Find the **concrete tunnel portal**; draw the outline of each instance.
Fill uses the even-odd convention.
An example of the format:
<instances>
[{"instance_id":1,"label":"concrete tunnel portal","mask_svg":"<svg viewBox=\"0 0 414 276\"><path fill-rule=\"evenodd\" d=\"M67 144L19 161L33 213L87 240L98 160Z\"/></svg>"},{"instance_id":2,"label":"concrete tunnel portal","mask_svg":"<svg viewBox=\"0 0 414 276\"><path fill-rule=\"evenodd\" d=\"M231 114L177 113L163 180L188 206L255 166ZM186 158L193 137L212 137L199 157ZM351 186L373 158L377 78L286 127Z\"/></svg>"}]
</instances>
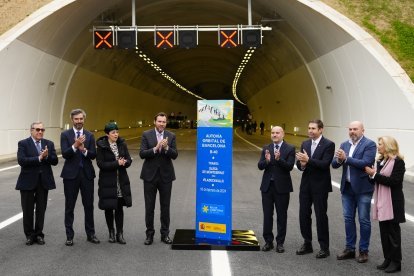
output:
<instances>
[{"instance_id":1,"label":"concrete tunnel portal","mask_svg":"<svg viewBox=\"0 0 414 276\"><path fill-rule=\"evenodd\" d=\"M28 125L34 120L42 120L48 129L47 136L58 144L60 132L69 122L69 111L79 106L87 111L87 128L100 129L110 119L116 120L121 127L137 127L139 122L152 122L153 115L159 111L182 113L190 119L196 119L196 102L198 98L183 91L166 79L138 54L143 53L181 85L205 99L233 99L232 88L235 75L247 50L242 46L230 49L219 48L216 32L199 33L199 45L193 49L157 49L154 45L153 33L138 33L138 50L95 50L92 44L92 26L118 25L128 27L131 23L131 0L106 0L70 1L54 1L40 9L0 38L0 79L2 99L0 111L6 120L1 127L1 157L6 158L16 155L16 141L28 136ZM248 110L259 123L262 119L267 125L283 125L288 133L306 135L308 119L320 118L325 122L325 135L338 143L347 138L347 124L354 119L364 121L367 136L375 140L379 135L391 135L397 138L406 157L407 168L414 165L413 145L409 142L413 138L414 122L408 119L414 116L413 84L403 70L375 40L350 20L319 1L295 0L252 0L252 24L269 26L273 30L263 32L263 44L255 50L237 83L237 96L245 105L237 103L237 109ZM227 25L248 24L248 0L138 0L136 4L136 26L202 25ZM388 109L384 117L385 104Z\"/></svg>"}]
</instances>

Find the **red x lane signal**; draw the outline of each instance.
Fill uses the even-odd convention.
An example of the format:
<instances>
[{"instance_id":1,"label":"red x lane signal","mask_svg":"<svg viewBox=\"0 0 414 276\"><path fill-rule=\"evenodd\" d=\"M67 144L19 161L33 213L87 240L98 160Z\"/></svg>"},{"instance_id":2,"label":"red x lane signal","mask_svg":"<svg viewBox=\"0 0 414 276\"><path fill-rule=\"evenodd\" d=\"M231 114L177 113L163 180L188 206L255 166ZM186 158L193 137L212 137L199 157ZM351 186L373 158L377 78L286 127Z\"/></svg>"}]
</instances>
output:
<instances>
[{"instance_id":1,"label":"red x lane signal","mask_svg":"<svg viewBox=\"0 0 414 276\"><path fill-rule=\"evenodd\" d=\"M173 31L157 31L156 34L156 47L159 48L165 49L174 47L174 35Z\"/></svg>"},{"instance_id":2,"label":"red x lane signal","mask_svg":"<svg viewBox=\"0 0 414 276\"><path fill-rule=\"evenodd\" d=\"M94 45L95 49L112 49L114 45L113 44L113 32L111 31L96 31L95 29L94 34Z\"/></svg>"},{"instance_id":3,"label":"red x lane signal","mask_svg":"<svg viewBox=\"0 0 414 276\"><path fill-rule=\"evenodd\" d=\"M220 33L220 39L219 44L220 42L220 47L225 48L233 48L238 46L238 34L237 30L221 30Z\"/></svg>"}]
</instances>

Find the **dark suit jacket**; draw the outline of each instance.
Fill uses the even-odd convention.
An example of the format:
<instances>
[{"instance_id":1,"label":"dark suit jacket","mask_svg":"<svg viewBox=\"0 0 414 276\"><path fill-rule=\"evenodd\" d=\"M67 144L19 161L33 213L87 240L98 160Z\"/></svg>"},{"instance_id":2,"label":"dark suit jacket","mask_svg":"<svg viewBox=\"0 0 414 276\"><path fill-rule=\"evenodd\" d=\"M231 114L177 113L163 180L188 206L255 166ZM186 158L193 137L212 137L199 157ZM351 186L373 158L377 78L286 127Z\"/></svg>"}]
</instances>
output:
<instances>
[{"instance_id":1,"label":"dark suit jacket","mask_svg":"<svg viewBox=\"0 0 414 276\"><path fill-rule=\"evenodd\" d=\"M87 155L86 157L78 152L79 151L73 152L72 146L75 140L75 133L73 129L69 129L61 133L61 147L62 155L65 160L65 162L60 176L65 179L75 179L79 173L80 165L79 167L81 157L83 160L83 169L87 178L91 180L95 178L95 171L91 160L95 159L96 155L96 150L95 139L92 133L84 129L83 133L85 136L85 140L84 145L87 150Z\"/></svg>"},{"instance_id":2,"label":"dark suit jacket","mask_svg":"<svg viewBox=\"0 0 414 276\"><path fill-rule=\"evenodd\" d=\"M176 138L174 134L164 129L164 138L168 137L168 143L169 149L165 152L163 149L160 154L159 152L154 153L153 148L158 144L157 140L156 133L155 129L151 129L143 132L142 139L140 149L140 157L145 160L142 167L140 178L145 181L149 182L153 180L158 170L160 174L161 178L164 183L169 183L176 179L175 177L175 173L172 161L176 159L178 155L176 144Z\"/></svg>"},{"instance_id":3,"label":"dark suit jacket","mask_svg":"<svg viewBox=\"0 0 414 276\"><path fill-rule=\"evenodd\" d=\"M36 147L31 137L18 142L18 148L17 157L18 163L21 167L21 171L18 178L16 186L16 190L34 190L36 187L39 174L41 174L41 185L47 190L56 189L55 182L51 165L55 166L58 164L58 160L53 142L46 139L41 139L41 146L43 150L47 145L48 151L48 157L39 162L39 155Z\"/></svg>"},{"instance_id":4,"label":"dark suit jacket","mask_svg":"<svg viewBox=\"0 0 414 276\"><path fill-rule=\"evenodd\" d=\"M347 170L350 169L350 181L353 192L357 194L373 192L374 188L369 178L368 174L366 174L364 170L365 166L371 166L375 163L376 147L376 143L366 137L362 137L362 138L356 147L353 153L353 156L347 158L346 162L338 163L336 157L332 161L332 167L336 169L343 165L343 169L340 189L343 194L345 186ZM340 148L345 151L346 155L348 156L351 146L350 141L346 141L341 144Z\"/></svg>"},{"instance_id":5,"label":"dark suit jacket","mask_svg":"<svg viewBox=\"0 0 414 276\"><path fill-rule=\"evenodd\" d=\"M260 159L258 163L258 168L264 171L260 188L261 192L267 192L269 188L272 177L273 178L275 185L277 193L286 193L293 192L292 182L290 172L293 168L295 163L295 148L291 145L285 142L283 142L280 148L280 159L275 161L274 154L274 144L272 143L264 147L262 151ZM267 149L270 152L271 158L269 163L266 162L265 155Z\"/></svg>"},{"instance_id":6,"label":"dark suit jacket","mask_svg":"<svg viewBox=\"0 0 414 276\"><path fill-rule=\"evenodd\" d=\"M374 178L375 182L380 184L391 188L391 194L392 202L394 217L393 221L397 223L401 223L406 221L405 216L405 201L403 191L403 182L405 171L405 163L403 159L397 158L395 161L393 169L391 175L388 177L384 176L379 173L381 169L380 164L381 160L377 164L377 173Z\"/></svg>"},{"instance_id":7,"label":"dark suit jacket","mask_svg":"<svg viewBox=\"0 0 414 276\"><path fill-rule=\"evenodd\" d=\"M313 155L309 160L305 168L303 170L298 160L296 164L299 170L303 171L303 176L302 174L300 189L301 192L309 192L313 194L318 194L332 192L332 185L331 180L330 165L332 161L334 154L335 148L335 144L331 141L324 137L322 137ZM304 148L307 153L311 157L311 148L312 140L308 139L302 143L300 150L302 153Z\"/></svg>"}]
</instances>

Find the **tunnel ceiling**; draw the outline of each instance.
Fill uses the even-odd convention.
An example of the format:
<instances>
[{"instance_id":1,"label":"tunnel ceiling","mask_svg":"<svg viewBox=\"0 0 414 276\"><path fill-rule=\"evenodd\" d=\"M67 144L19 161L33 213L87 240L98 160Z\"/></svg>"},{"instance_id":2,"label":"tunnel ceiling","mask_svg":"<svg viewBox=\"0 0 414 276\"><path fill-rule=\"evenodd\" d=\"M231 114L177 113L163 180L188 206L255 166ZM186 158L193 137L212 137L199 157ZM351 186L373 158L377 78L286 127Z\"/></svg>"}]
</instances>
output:
<instances>
[{"instance_id":1,"label":"tunnel ceiling","mask_svg":"<svg viewBox=\"0 0 414 276\"><path fill-rule=\"evenodd\" d=\"M92 43L91 27L110 25L131 26L131 0L87 0L76 1L54 13L19 38L25 42L52 54L63 58L89 71L159 96L184 102L197 99L181 91L163 78L145 62L139 58L135 50L94 50ZM153 33L139 32L138 37L138 47L181 85L207 99L233 99L231 88L235 74L247 49L241 46L231 49L222 49L218 45L216 32L199 32L199 46L194 49L182 49L178 48L162 50L155 47ZM286 21L270 21L266 20L278 18L275 9L269 0L254 0L252 4L252 23L272 26L273 30L263 32L263 45L255 51L253 57L243 72L237 88L239 98L246 103L256 93L265 87L303 64L303 62L293 48L281 34L291 32L292 28ZM136 26L207 25L248 25L248 0L136 0ZM47 40L40 39L45 35L49 36ZM73 34L72 39L67 33Z\"/></svg>"}]
</instances>

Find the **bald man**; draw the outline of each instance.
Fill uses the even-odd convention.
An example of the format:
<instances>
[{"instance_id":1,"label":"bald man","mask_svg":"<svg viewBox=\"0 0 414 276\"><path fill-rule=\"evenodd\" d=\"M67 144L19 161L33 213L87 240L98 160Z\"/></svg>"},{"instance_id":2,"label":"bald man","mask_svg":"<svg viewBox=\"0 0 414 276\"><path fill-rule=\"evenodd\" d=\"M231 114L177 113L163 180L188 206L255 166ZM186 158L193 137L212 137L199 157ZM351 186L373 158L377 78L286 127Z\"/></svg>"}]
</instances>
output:
<instances>
[{"instance_id":1,"label":"bald man","mask_svg":"<svg viewBox=\"0 0 414 276\"><path fill-rule=\"evenodd\" d=\"M263 235L265 242L262 251L271 251L274 247L273 242L274 236L272 231L273 227L273 221L274 207L276 208L277 220L276 252L281 253L285 251L284 246L287 224L287 210L289 205L290 195L293 190L290 172L293 169L295 161L295 148L284 141L284 129L278 126L274 126L271 131L271 137L272 143L263 147L260 159L258 163L258 168L264 171L260 188L262 196L263 218Z\"/></svg>"},{"instance_id":2,"label":"bald man","mask_svg":"<svg viewBox=\"0 0 414 276\"><path fill-rule=\"evenodd\" d=\"M357 236L355 218L356 211L358 211L358 216L360 228L359 253L357 260L360 264L368 261L368 255L371 232L370 209L371 211L371 200L374 188L370 181L368 174L364 171L365 165L370 167L374 164L376 152L376 143L364 136L364 125L359 121L350 122L348 129L349 135L349 139L341 144L340 148L336 151L335 156L332 162L332 167L336 169L342 166L343 170L341 184L340 188L342 196L343 213L345 222L346 242L344 251L337 256L337 260L355 259L355 248Z\"/></svg>"}]
</instances>

